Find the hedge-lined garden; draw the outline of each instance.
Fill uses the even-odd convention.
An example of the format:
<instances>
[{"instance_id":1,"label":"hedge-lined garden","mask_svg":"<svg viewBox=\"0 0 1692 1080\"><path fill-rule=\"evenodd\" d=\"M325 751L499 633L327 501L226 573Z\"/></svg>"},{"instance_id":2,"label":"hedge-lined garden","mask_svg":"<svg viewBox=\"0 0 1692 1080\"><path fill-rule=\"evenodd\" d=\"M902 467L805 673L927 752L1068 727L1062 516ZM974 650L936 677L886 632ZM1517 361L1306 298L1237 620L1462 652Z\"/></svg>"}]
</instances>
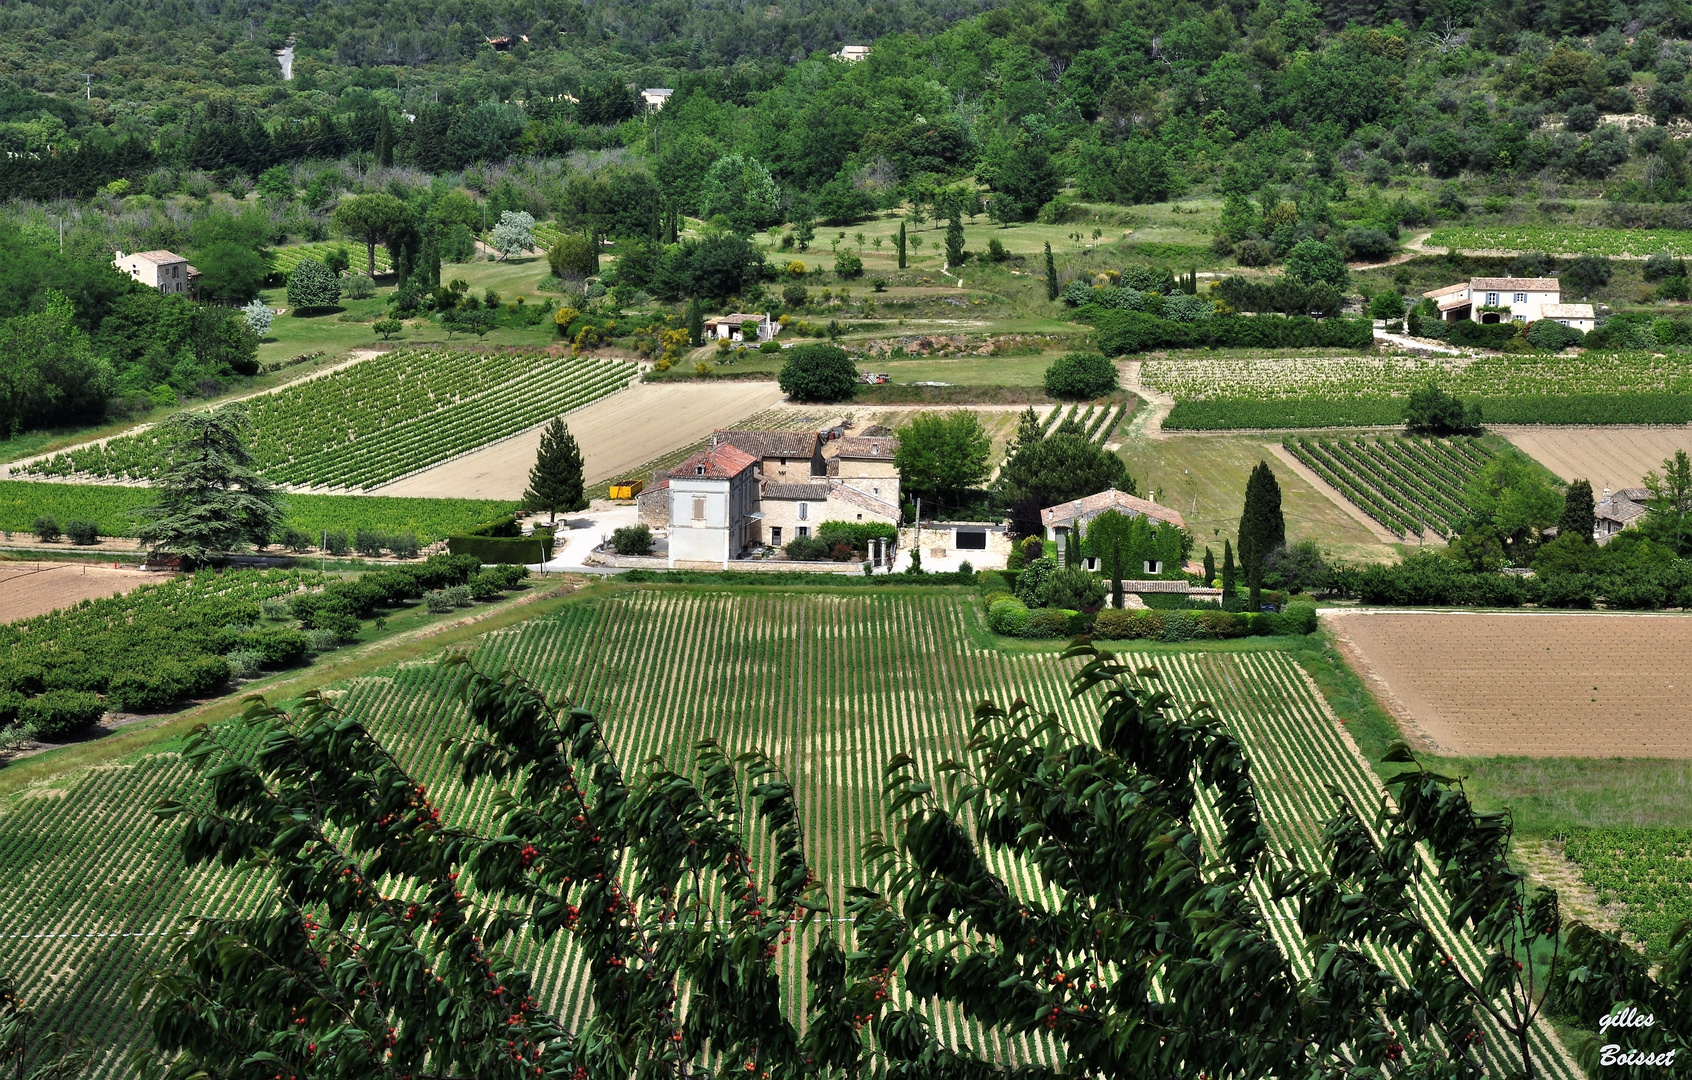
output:
<instances>
[{"instance_id":1,"label":"hedge-lined garden","mask_svg":"<svg viewBox=\"0 0 1692 1080\"><path fill-rule=\"evenodd\" d=\"M1214 347L1275 348L1311 347L1367 349L1373 341L1372 325L1367 319L1341 318L1316 319L1305 316L1260 315L1220 315L1194 322L1176 322L1143 312L1088 307L1080 313L1095 322L1099 348L1109 356L1157 349Z\"/></svg>"}]
</instances>

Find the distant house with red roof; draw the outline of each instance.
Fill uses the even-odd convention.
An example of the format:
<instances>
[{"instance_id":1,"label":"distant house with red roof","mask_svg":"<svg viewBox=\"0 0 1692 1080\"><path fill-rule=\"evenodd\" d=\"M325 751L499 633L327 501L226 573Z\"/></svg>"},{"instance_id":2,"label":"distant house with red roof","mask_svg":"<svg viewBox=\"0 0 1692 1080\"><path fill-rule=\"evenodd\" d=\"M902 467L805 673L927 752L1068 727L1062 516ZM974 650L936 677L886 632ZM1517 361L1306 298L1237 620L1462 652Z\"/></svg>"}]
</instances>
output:
<instances>
[{"instance_id":1,"label":"distant house with red roof","mask_svg":"<svg viewBox=\"0 0 1692 1080\"><path fill-rule=\"evenodd\" d=\"M1078 522L1084 526L1094 518L1108 510L1114 509L1130 516L1143 516L1155 522L1163 522L1184 528L1184 519L1179 512L1146 499L1124 493L1113 488L1103 492L1042 509L1041 516L1047 539L1055 539L1058 531L1072 531Z\"/></svg>"}]
</instances>

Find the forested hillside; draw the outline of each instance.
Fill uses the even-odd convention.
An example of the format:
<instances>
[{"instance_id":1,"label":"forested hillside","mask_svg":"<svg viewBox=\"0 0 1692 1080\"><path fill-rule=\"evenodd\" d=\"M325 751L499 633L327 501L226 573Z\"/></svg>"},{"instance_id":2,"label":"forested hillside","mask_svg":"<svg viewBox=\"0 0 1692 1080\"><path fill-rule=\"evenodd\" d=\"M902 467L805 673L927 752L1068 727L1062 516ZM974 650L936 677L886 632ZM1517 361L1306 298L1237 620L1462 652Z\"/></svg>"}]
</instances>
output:
<instances>
[{"instance_id":1,"label":"forested hillside","mask_svg":"<svg viewBox=\"0 0 1692 1080\"><path fill-rule=\"evenodd\" d=\"M900 0L878 5L597 4L474 2L125 5L94 0L67 5L17 4L0 9L0 135L7 191L42 198L85 193L119 175L168 194L163 167L256 177L271 165L358 152L437 171L520 154L556 155L579 149L656 149L658 176L697 178L715 155L754 154L785 191L818 192L834 180L877 196L925 174L954 175L982 167L990 185L1009 159L1045 159L1090 197L1143 202L1212 182L1250 191L1311 161L1324 178L1340 166L1382 181L1403 169L1604 178L1635 153L1659 161L1629 195L1675 199L1684 187L1683 153L1651 133L1629 135L1619 118L1637 113L1672 122L1688 110L1686 34L1692 10L1678 3L1371 4L1370 0L1276 0L1209 7L1126 2L1017 3L980 14L981 0ZM635 125L644 86L677 88L661 125ZM803 62L848 43L877 45L867 64ZM296 53L290 82L271 53L292 39ZM671 197L696 204L698 192L671 186Z\"/></svg>"}]
</instances>

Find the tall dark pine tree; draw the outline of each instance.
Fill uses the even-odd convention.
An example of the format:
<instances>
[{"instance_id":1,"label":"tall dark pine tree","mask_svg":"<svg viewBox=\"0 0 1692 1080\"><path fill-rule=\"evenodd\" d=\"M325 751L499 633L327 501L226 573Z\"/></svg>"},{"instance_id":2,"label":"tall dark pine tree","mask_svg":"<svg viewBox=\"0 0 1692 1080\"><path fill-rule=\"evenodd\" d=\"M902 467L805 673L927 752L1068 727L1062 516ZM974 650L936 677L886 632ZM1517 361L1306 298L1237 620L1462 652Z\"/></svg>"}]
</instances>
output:
<instances>
[{"instance_id":1,"label":"tall dark pine tree","mask_svg":"<svg viewBox=\"0 0 1692 1080\"><path fill-rule=\"evenodd\" d=\"M1051 246L1048 240L1045 244L1044 251L1046 286L1049 301L1054 301L1058 299L1059 293L1059 288Z\"/></svg>"},{"instance_id":2,"label":"tall dark pine tree","mask_svg":"<svg viewBox=\"0 0 1692 1080\"><path fill-rule=\"evenodd\" d=\"M1216 564L1213 551L1207 546L1205 550L1203 563L1204 569L1205 583L1207 587L1216 579Z\"/></svg>"},{"instance_id":3,"label":"tall dark pine tree","mask_svg":"<svg viewBox=\"0 0 1692 1080\"><path fill-rule=\"evenodd\" d=\"M1222 588L1225 599L1235 595L1236 569L1233 549L1231 541L1224 541L1224 556L1221 570Z\"/></svg>"},{"instance_id":4,"label":"tall dark pine tree","mask_svg":"<svg viewBox=\"0 0 1692 1080\"><path fill-rule=\"evenodd\" d=\"M586 509L589 503L585 496L583 459L578 445L561 419L555 417L542 436L536 463L531 470L529 487L524 496L524 503L529 509L546 509L554 522L559 511L573 512Z\"/></svg>"},{"instance_id":5,"label":"tall dark pine tree","mask_svg":"<svg viewBox=\"0 0 1692 1080\"><path fill-rule=\"evenodd\" d=\"M1265 561L1271 552L1285 545L1285 524L1281 506L1281 493L1276 478L1266 462L1260 461L1249 477L1238 532L1240 562L1250 589L1250 610L1261 610L1261 585Z\"/></svg>"},{"instance_id":6,"label":"tall dark pine tree","mask_svg":"<svg viewBox=\"0 0 1692 1080\"><path fill-rule=\"evenodd\" d=\"M149 552L178 555L188 567L206 562L211 557L267 543L283 519L278 492L252 468L251 459L242 441L247 424L246 406L236 402L211 412L182 412L167 419L161 427L171 443L168 466L154 486L160 502L141 511L145 520L138 537Z\"/></svg>"},{"instance_id":7,"label":"tall dark pine tree","mask_svg":"<svg viewBox=\"0 0 1692 1080\"><path fill-rule=\"evenodd\" d=\"M907 265L907 246L906 223L901 220L897 241L897 264L899 269L905 269Z\"/></svg>"},{"instance_id":8,"label":"tall dark pine tree","mask_svg":"<svg viewBox=\"0 0 1692 1080\"><path fill-rule=\"evenodd\" d=\"M1578 479L1570 483L1565 495L1565 505L1558 523L1558 536L1577 535L1589 541L1593 539L1596 525L1594 497L1590 483L1584 479Z\"/></svg>"}]
</instances>

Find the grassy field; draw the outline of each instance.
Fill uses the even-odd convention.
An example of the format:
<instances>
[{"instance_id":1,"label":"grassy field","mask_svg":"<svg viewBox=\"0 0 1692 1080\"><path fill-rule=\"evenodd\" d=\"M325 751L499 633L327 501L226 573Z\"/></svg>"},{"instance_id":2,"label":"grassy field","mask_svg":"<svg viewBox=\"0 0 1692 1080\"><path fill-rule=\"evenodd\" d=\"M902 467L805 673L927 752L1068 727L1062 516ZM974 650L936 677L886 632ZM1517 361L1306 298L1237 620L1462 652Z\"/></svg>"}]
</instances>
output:
<instances>
[{"instance_id":1,"label":"grassy field","mask_svg":"<svg viewBox=\"0 0 1692 1080\"><path fill-rule=\"evenodd\" d=\"M1143 496L1154 489L1158 501L1182 512L1196 543L1195 558L1201 556L1204 545L1212 546L1220 565L1223 540L1235 540L1248 474L1261 459L1270 462L1281 488L1289 542L1312 538L1333 558L1343 561L1382 561L1396 556L1395 549L1376 540L1371 531L1276 459L1264 438L1248 436L1209 435L1201 436L1172 436L1162 440L1126 439L1120 451Z\"/></svg>"},{"instance_id":2,"label":"grassy field","mask_svg":"<svg viewBox=\"0 0 1692 1080\"><path fill-rule=\"evenodd\" d=\"M885 821L878 766L898 750L909 750L925 770L961 748L973 706L984 694L1006 702L1016 694L1086 724L1086 703L1069 700L1064 682L1073 665L1055 661L1053 647L987 648L973 595L953 590L877 590L875 596L773 589L693 589L602 586L540 617L482 638L474 655L483 667L512 666L545 688L601 713L616 748L632 768L658 754L677 764L695 738L711 733L732 750L759 745L776 755L796 781L813 863L835 897L862 878L857 846ZM98 1076L122 1075L124 1051L140 1036L137 1021L119 1001L132 973L159 955L165 934L181 912L237 912L258 901L252 886L222 871L181 871L171 829L152 826L145 808L161 796L193 795L196 785L166 740L95 769L61 774L18 791L0 807L0 922L20 936L0 936L0 969L19 973L26 998L42 1004L45 1023L91 1034L102 1049ZM1302 672L1300 659L1335 681L1318 643L1260 642L1146 648L1142 660L1158 664L1179 700L1211 699L1247 744L1275 846L1315 852L1333 783L1363 806L1378 798L1379 782ZM439 740L462 728L463 714L448 692L450 674L426 663L364 673L346 685L340 707L372 728L436 796L455 825L485 822L492 788L463 789L448 775ZM581 960L569 941L517 945L513 959L536 972L537 996L569 1024L582 1016ZM936 1014L937 1034L948 1041L969 1039L1003 1062L1052 1063L1049 1047L1034 1041L987 1041L961 1016ZM1288 921L1276 921L1279 939L1302 971L1310 964ZM1541 1056L1549 1076L1575 1076L1547 1053ZM1027 871L1008 865L995 868L1027 888ZM1463 942L1450 943L1464 964L1478 955ZM71 923L91 929L77 937L52 936ZM796 950L783 957L790 975L797 974Z\"/></svg>"}]
</instances>

